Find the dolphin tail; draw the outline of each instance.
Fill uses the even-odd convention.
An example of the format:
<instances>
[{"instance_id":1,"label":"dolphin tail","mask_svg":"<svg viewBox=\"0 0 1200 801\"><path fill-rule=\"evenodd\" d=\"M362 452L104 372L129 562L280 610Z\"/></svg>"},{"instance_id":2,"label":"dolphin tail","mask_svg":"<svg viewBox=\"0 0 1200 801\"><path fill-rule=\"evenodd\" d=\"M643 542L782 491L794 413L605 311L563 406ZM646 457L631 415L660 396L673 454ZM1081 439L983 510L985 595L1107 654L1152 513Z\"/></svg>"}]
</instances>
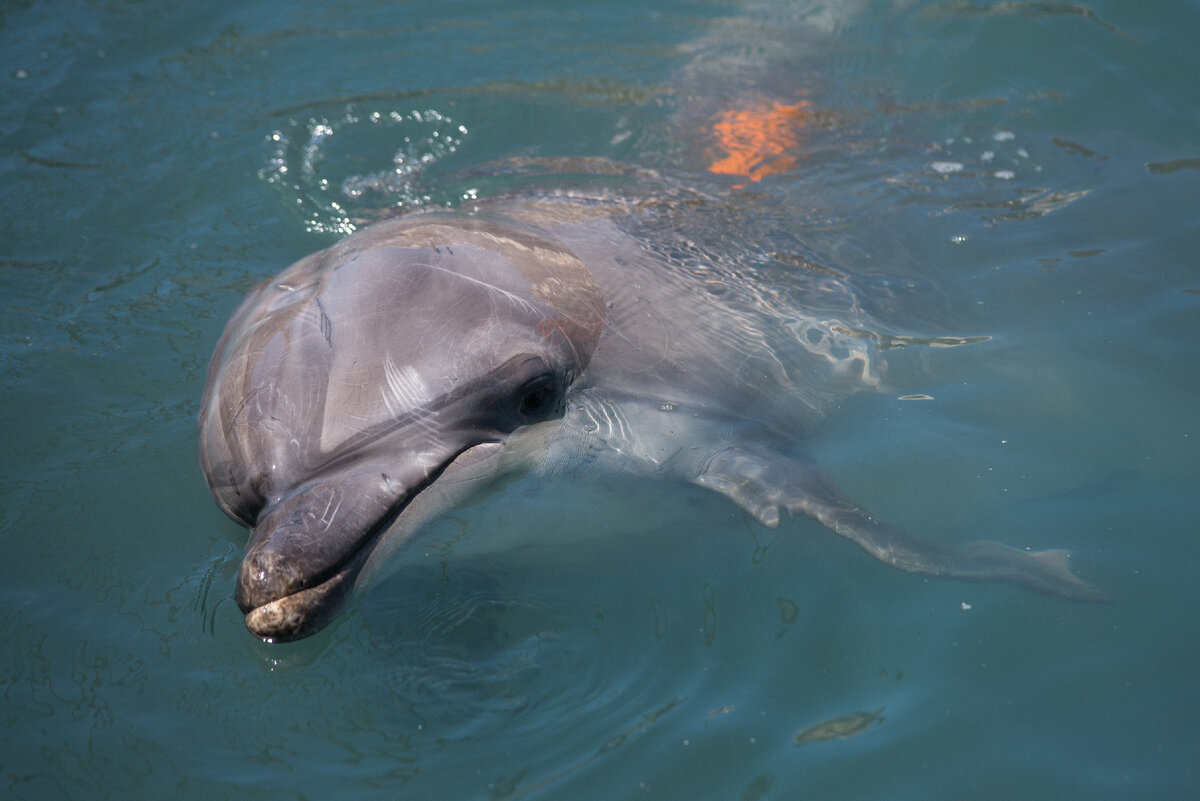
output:
<instances>
[{"instance_id":1,"label":"dolphin tail","mask_svg":"<svg viewBox=\"0 0 1200 801\"><path fill-rule=\"evenodd\" d=\"M712 457L693 482L729 497L765 526L778 526L781 508L808 515L884 563L912 573L976 581L1006 581L1037 591L1078 601L1105 601L1108 595L1074 575L1068 567L1068 552L1061 550L1026 551L991 541L976 541L957 546L943 546L914 539L896 527L873 517L842 495L825 474L812 461L785 457L758 449L730 448Z\"/></svg>"}]
</instances>

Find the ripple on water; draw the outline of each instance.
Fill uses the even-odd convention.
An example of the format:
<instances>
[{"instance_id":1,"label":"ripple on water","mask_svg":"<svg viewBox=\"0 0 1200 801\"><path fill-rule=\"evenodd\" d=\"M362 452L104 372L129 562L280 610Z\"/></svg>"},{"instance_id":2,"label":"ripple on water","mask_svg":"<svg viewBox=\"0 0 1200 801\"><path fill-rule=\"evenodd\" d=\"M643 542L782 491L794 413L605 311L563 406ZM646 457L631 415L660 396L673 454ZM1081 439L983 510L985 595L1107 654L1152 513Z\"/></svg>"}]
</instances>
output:
<instances>
[{"instance_id":1,"label":"ripple on water","mask_svg":"<svg viewBox=\"0 0 1200 801\"><path fill-rule=\"evenodd\" d=\"M363 110L351 105L340 117L314 117L302 122L293 118L267 136L268 152L266 166L258 172L261 178L276 186L286 197L287 205L300 211L310 232L348 234L371 220L396 210L414 208L432 203L434 198L423 190L422 174L437 162L458 151L469 130L436 109L408 110Z\"/></svg>"}]
</instances>

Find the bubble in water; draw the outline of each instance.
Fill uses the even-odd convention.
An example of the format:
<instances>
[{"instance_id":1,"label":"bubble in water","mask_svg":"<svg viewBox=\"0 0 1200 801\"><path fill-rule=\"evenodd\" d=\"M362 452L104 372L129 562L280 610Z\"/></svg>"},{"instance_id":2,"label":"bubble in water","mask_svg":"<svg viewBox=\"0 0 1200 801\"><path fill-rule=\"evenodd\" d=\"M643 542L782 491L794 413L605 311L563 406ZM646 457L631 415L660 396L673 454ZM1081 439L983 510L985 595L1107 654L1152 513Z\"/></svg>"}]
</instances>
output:
<instances>
[{"instance_id":1,"label":"bubble in water","mask_svg":"<svg viewBox=\"0 0 1200 801\"><path fill-rule=\"evenodd\" d=\"M932 170L940 174L951 174L959 172L963 170L963 164L959 162L941 161L934 161L929 165Z\"/></svg>"},{"instance_id":2,"label":"bubble in water","mask_svg":"<svg viewBox=\"0 0 1200 801\"><path fill-rule=\"evenodd\" d=\"M346 234L358 228L358 219L377 217L388 210L419 207L432 201L419 187L423 172L446 156L457 151L469 130L435 109L360 111L352 107L337 119L313 118L304 123L294 120L267 136L269 154L259 177L278 187L306 213L308 230Z\"/></svg>"}]
</instances>

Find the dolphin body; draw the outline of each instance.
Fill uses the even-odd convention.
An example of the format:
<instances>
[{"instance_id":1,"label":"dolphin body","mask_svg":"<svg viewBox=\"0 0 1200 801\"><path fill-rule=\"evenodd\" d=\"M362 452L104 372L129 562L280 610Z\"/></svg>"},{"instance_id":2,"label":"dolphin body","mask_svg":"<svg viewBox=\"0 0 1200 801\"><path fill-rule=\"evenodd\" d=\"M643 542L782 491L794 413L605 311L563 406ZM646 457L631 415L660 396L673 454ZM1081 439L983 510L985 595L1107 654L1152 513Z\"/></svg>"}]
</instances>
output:
<instances>
[{"instance_id":1,"label":"dolphin body","mask_svg":"<svg viewBox=\"0 0 1200 801\"><path fill-rule=\"evenodd\" d=\"M1024 551L988 540L947 547L915 540L848 501L814 463L795 454L795 445L835 389L871 384L871 342L861 336L838 338L838 326L781 312L752 281L731 273L717 281L635 234L639 204L586 202L562 197L481 203L472 210L423 212L374 224L297 263L251 292L228 323L210 365L199 424L201 463L211 491L224 512L252 531L237 578L236 598L251 633L272 642L303 638L329 623L350 596L433 517L496 488L513 475L595 467L695 483L727 496L765 526L778 526L781 510L807 514L887 564L915 573L971 580L1004 581L1076 600L1101 600L1104 594L1070 573L1064 550Z\"/></svg>"}]
</instances>

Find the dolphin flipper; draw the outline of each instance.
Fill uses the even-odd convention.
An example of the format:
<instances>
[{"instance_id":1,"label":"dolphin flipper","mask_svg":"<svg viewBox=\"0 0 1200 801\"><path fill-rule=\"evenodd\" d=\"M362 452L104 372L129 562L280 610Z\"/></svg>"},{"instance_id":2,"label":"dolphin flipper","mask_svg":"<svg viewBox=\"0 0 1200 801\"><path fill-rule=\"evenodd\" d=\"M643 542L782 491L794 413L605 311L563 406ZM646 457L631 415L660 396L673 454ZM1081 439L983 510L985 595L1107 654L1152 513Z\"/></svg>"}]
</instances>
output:
<instances>
[{"instance_id":1,"label":"dolphin flipper","mask_svg":"<svg viewBox=\"0 0 1200 801\"><path fill-rule=\"evenodd\" d=\"M1044 593L1082 601L1107 601L1107 595L1076 576L1069 570L1066 550L1026 551L991 541L976 541L957 546L943 546L914 539L896 527L873 517L844 496L818 466L807 459L783 456L763 449L735 445L712 456L693 482L727 496L766 526L778 526L781 506L791 514L801 512L813 518L886 564L914 573L976 581L1007 581Z\"/></svg>"}]
</instances>

